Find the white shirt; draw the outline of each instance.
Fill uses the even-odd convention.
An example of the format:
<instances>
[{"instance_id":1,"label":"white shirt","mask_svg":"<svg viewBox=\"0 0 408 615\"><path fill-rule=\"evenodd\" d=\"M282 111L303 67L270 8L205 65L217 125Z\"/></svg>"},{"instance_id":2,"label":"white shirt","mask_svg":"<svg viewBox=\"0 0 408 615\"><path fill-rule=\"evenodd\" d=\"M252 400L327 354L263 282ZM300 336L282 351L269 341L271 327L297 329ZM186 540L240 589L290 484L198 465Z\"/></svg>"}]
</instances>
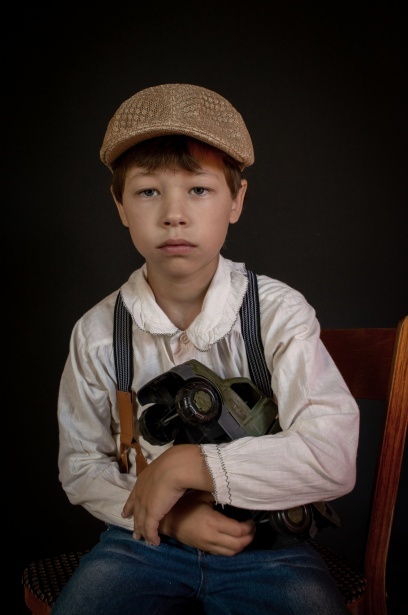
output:
<instances>
[{"instance_id":1,"label":"white shirt","mask_svg":"<svg viewBox=\"0 0 408 615\"><path fill-rule=\"evenodd\" d=\"M351 491L355 485L359 419L358 408L343 379L320 339L320 327L313 309L299 292L279 281L260 274L258 278L262 339L282 429L278 434L244 438L219 445L201 444L214 485L216 502L253 510L278 510L311 502L333 500ZM98 519L133 530L133 519L122 519L121 512L135 481L135 469L132 451L130 474L121 473L118 466L120 425L116 397L116 379L113 350L113 315L118 289L93 307L76 323L71 336L69 355L61 378L58 406L58 417L60 434L59 467L61 483L70 501L81 505ZM123 299L133 318L133 357L134 369L133 390L137 391L151 379L186 361L196 359L224 378L243 376L250 377L239 312L247 286L245 266L220 257L219 266L208 290L200 313L186 331L178 330L159 307L147 282L145 266L135 271L121 288ZM153 446L141 438L140 442L147 461L151 461L172 444ZM145 408L139 406L138 417Z\"/></svg>"}]
</instances>

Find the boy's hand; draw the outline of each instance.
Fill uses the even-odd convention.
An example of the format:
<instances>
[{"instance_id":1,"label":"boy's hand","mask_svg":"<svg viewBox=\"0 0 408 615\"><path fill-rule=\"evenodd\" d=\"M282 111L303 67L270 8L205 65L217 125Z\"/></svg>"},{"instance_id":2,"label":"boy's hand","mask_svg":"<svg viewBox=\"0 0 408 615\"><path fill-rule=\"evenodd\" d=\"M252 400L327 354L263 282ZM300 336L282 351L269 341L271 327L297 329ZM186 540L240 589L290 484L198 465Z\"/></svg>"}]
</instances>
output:
<instances>
[{"instance_id":1,"label":"boy's hand","mask_svg":"<svg viewBox=\"0 0 408 615\"><path fill-rule=\"evenodd\" d=\"M142 536L150 543L157 546L160 542L158 531L160 522L176 503L186 490L193 489L210 492L213 487L211 478L199 446L191 444L181 444L168 449L145 468L138 477L135 485L123 509L122 516L128 519L133 513L134 521L134 535L137 540Z\"/></svg>"},{"instance_id":2,"label":"boy's hand","mask_svg":"<svg viewBox=\"0 0 408 615\"><path fill-rule=\"evenodd\" d=\"M255 524L253 520L240 522L225 515L213 508L214 499L211 493L193 490L184 494L164 518L159 527L160 533L177 539L182 543L214 555L232 556L240 552L253 541L255 531Z\"/></svg>"}]
</instances>

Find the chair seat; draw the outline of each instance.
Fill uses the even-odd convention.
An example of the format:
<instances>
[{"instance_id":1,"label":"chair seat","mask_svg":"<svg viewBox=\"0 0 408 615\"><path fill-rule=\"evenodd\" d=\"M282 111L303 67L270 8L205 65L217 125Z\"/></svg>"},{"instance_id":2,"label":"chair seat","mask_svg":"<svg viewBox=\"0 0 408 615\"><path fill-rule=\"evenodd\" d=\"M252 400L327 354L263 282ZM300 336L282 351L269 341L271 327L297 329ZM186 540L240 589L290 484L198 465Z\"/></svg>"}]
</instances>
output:
<instances>
[{"instance_id":1,"label":"chair seat","mask_svg":"<svg viewBox=\"0 0 408 615\"><path fill-rule=\"evenodd\" d=\"M36 615L45 615L49 613L56 599L61 592L63 587L72 575L78 566L80 559L89 549L84 550L75 551L41 559L31 562L23 572L22 582L24 589L26 604Z\"/></svg>"},{"instance_id":2,"label":"chair seat","mask_svg":"<svg viewBox=\"0 0 408 615\"><path fill-rule=\"evenodd\" d=\"M331 574L334 578L350 611L360 601L364 593L367 583L363 574L357 571L348 559L315 541L311 539L310 543L319 553L324 560Z\"/></svg>"}]
</instances>

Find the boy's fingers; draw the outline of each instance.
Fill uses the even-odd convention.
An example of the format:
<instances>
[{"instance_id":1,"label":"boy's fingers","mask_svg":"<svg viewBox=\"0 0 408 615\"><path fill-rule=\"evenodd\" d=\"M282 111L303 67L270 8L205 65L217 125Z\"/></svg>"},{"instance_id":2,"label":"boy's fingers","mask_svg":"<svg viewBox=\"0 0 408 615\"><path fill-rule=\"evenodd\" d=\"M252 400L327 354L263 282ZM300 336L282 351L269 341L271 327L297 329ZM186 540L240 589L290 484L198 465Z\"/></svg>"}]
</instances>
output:
<instances>
[{"instance_id":1,"label":"boy's fingers","mask_svg":"<svg viewBox=\"0 0 408 615\"><path fill-rule=\"evenodd\" d=\"M133 511L133 509L134 499L133 494L131 494L125 504L122 510L121 515L123 518L128 518L132 515Z\"/></svg>"},{"instance_id":2,"label":"boy's fingers","mask_svg":"<svg viewBox=\"0 0 408 615\"><path fill-rule=\"evenodd\" d=\"M160 544L160 540L158 532L159 524L154 518L146 516L140 509L137 514L134 515L134 535L137 539L143 536L148 543L152 545L158 546Z\"/></svg>"}]
</instances>

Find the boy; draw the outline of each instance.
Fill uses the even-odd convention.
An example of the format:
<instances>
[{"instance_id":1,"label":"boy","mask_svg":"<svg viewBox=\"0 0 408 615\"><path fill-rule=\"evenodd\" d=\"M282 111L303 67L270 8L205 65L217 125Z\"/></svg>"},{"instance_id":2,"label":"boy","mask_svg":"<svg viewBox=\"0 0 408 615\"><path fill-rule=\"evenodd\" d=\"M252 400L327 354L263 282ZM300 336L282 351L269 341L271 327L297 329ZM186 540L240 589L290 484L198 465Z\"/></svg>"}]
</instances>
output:
<instances>
[{"instance_id":1,"label":"boy","mask_svg":"<svg viewBox=\"0 0 408 615\"><path fill-rule=\"evenodd\" d=\"M282 432L220 443L189 443L154 445L134 431L143 465L136 468L135 452L131 450L128 472L120 472L120 427L113 346L115 291L84 315L74 327L68 359L61 380L58 413L60 432L59 477L71 503L81 505L108 525L97 545L85 557L53 608L54 615L175 613L198 604L208 614L347 614L340 592L317 553L304 541L274 549L270 526L264 536L253 518L239 520L223 513L226 504L246 510L281 510L313 502L334 500L354 488L359 424L358 409L337 369L320 340L320 328L313 309L299 292L262 274L258 277L262 340ZM133 391L138 392L149 380L195 358L223 378L250 377L249 365L241 327L240 309L249 283L245 265L225 259L220 253L230 225L239 221L248 185L242 170L254 162L253 144L241 115L225 98L204 88L187 84L166 84L141 90L121 105L109 123L101 150L101 159L113 173L111 192L121 219L145 262L119 290L133 321ZM146 409L138 405L137 418Z\"/></svg>"}]
</instances>

